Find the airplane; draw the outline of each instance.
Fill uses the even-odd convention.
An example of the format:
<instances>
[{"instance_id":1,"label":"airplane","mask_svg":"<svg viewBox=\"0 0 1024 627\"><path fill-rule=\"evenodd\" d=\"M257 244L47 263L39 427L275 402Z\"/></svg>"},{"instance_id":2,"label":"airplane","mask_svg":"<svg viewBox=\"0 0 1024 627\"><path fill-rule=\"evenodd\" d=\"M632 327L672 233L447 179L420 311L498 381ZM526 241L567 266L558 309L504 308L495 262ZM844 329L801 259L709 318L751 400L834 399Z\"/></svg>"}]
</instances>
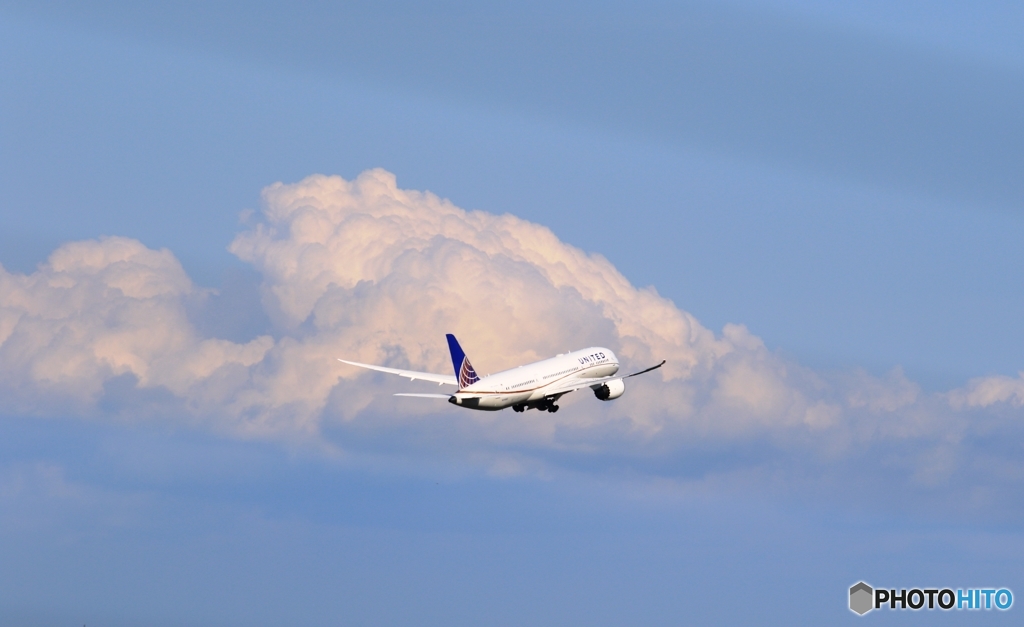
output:
<instances>
[{"instance_id":1,"label":"airplane","mask_svg":"<svg viewBox=\"0 0 1024 627\"><path fill-rule=\"evenodd\" d=\"M608 401L621 397L625 390L624 379L646 373L661 367L665 362L628 375L618 376L619 363L613 352L607 348L593 347L568 353L483 377L479 377L453 334L446 334L455 373L453 376L397 369L337 359L350 365L401 376L414 380L422 380L457 386L458 390L453 394L431 394L399 393L394 396L430 398L445 398L455 406L484 411L497 411L510 407L517 412L533 409L554 413L558 411L557 400L567 393L589 387L599 400Z\"/></svg>"}]
</instances>

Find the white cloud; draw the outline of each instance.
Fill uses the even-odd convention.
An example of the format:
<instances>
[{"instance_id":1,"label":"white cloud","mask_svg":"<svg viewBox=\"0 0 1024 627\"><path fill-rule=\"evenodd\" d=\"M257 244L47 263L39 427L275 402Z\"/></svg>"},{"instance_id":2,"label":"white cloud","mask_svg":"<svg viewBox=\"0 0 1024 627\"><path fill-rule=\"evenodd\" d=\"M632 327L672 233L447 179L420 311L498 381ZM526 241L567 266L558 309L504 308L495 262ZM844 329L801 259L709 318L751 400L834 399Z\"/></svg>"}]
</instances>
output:
<instances>
[{"instance_id":1,"label":"white cloud","mask_svg":"<svg viewBox=\"0 0 1024 627\"><path fill-rule=\"evenodd\" d=\"M949 395L951 405L957 409L970 408L982 408L1004 403L1016 407L1024 407L1024 371L1016 378L1004 376L995 376L972 379L965 388L952 391Z\"/></svg>"},{"instance_id":2,"label":"white cloud","mask_svg":"<svg viewBox=\"0 0 1024 627\"><path fill-rule=\"evenodd\" d=\"M549 229L509 216L466 211L431 194L398 189L393 174L374 169L349 182L338 177L314 176L294 185L275 184L264 191L264 222L237 237L230 250L263 274L265 303L274 320L292 337L276 373L288 382L268 381L266 405L283 404L291 393L325 400L341 374L347 387L371 378L355 369L324 367L332 356L445 372L450 368L443 333L456 331L480 370L494 371L572 348L606 344L635 368L668 359L665 369L629 383L648 390L661 379L656 393L634 394L624 403L591 403L587 408L547 418L537 426L522 418L515 421L534 444L553 446L584 445L605 438L607 428L639 440L653 438L668 426L688 425L696 431L724 434L776 428L823 428L835 422L841 410L819 394L810 398L801 385L812 374L773 355L742 326L729 325L719 337L650 288L636 289L605 259L560 242ZM342 404L335 409L350 418L358 412ZM494 431L518 430L504 425Z\"/></svg>"},{"instance_id":3,"label":"white cloud","mask_svg":"<svg viewBox=\"0 0 1024 627\"><path fill-rule=\"evenodd\" d=\"M88 410L102 397L105 383L115 377L129 375L143 388L164 388L187 399L223 368L246 368L261 361L273 341L267 336L242 345L221 340L198 338L187 318L184 301L196 290L172 253L166 250L154 251L134 240L112 237L99 240L69 243L57 249L37 271L29 275L11 274L0 268L0 370L8 409L37 412L69 405Z\"/></svg>"},{"instance_id":4,"label":"white cloud","mask_svg":"<svg viewBox=\"0 0 1024 627\"><path fill-rule=\"evenodd\" d=\"M338 430L379 447L402 440L403 446L455 451L504 474L538 466L529 455L626 455L641 459L712 442L717 446L754 441L820 461L859 455L877 445L912 441L920 477L951 477L971 427L956 411L1004 402L1018 407L1024 404L1024 377L981 379L947 395L926 395L898 369L880 379L862 371L826 376L779 357L742 325L727 325L718 336L651 288L634 288L606 259L562 243L549 229L511 216L464 210L429 193L398 189L393 174L373 169L352 180L316 175L294 184L274 184L263 191L264 209L256 225L237 236L229 250L261 272L264 307L274 324L276 340L264 335L243 344L201 336L189 318L187 304L200 295L171 252L150 250L137 241L115 237L63 245L32 275L0 272L0 372L5 403L19 411L44 414L71 406L87 414L102 413L116 382L128 377L136 390L162 393L128 398L127 413L167 403L182 420L206 420L214 429L246 436L327 441ZM558 414L473 413L418 399L394 399L390 393L426 387L340 365L335 357L441 372L450 370L444 332L456 332L480 372L488 373L574 348L600 344L616 351L628 367L641 368L668 359L664 369L628 381L625 397L607 404L578 392Z\"/></svg>"}]
</instances>

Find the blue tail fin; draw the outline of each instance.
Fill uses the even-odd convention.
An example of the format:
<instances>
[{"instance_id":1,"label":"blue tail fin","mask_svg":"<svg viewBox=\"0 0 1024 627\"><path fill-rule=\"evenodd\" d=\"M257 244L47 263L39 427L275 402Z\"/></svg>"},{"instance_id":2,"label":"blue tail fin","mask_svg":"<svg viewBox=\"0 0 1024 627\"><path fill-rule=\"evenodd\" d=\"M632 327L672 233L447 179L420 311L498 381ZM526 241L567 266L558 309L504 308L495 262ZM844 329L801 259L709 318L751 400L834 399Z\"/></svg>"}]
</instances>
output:
<instances>
[{"instance_id":1,"label":"blue tail fin","mask_svg":"<svg viewBox=\"0 0 1024 627\"><path fill-rule=\"evenodd\" d=\"M451 355L454 369L460 390L480 380L454 335L448 334L446 335Z\"/></svg>"}]
</instances>

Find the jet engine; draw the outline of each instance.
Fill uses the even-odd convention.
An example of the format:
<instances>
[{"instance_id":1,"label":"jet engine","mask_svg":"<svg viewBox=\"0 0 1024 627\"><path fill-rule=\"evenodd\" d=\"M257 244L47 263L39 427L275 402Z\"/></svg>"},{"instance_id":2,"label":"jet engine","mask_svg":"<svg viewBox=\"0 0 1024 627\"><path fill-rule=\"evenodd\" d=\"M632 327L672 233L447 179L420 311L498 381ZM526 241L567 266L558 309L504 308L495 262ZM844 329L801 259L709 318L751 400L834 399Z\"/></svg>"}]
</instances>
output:
<instances>
[{"instance_id":1,"label":"jet engine","mask_svg":"<svg viewBox=\"0 0 1024 627\"><path fill-rule=\"evenodd\" d=\"M625 390L624 381L621 379L615 379L605 383L594 389L594 394L599 400L606 401L612 400L622 396Z\"/></svg>"}]
</instances>

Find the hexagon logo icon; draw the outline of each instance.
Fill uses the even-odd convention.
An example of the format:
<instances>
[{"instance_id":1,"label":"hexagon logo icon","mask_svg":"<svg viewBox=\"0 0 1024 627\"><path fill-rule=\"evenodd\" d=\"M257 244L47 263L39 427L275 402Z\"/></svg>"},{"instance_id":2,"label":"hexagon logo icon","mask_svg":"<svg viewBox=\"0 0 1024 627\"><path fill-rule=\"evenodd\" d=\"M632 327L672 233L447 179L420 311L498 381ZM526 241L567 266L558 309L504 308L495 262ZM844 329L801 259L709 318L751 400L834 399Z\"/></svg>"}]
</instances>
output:
<instances>
[{"instance_id":1,"label":"hexagon logo icon","mask_svg":"<svg viewBox=\"0 0 1024 627\"><path fill-rule=\"evenodd\" d=\"M850 588L849 609L859 615L863 615L872 609L873 594L873 590L867 583L860 582Z\"/></svg>"}]
</instances>

